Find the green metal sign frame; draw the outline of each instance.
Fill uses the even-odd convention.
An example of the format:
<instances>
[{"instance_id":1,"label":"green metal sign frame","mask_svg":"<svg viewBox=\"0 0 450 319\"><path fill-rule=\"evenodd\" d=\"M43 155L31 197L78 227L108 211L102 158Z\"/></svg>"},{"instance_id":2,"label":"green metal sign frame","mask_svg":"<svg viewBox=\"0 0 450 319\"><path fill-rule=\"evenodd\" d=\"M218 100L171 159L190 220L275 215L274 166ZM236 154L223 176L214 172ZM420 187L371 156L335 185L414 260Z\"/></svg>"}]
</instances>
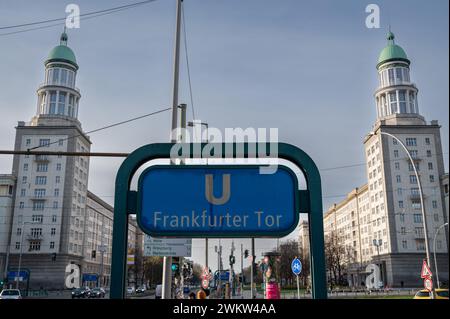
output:
<instances>
[{"instance_id":1,"label":"green metal sign frame","mask_svg":"<svg viewBox=\"0 0 450 319\"><path fill-rule=\"evenodd\" d=\"M137 191L130 191L130 185L135 172L146 162L156 159L170 159L171 150L175 143L156 143L143 146L130 153L120 167L116 177L115 186L113 237L110 297L112 299L123 299L125 295L125 282L127 251L128 225L128 215L137 213ZM321 180L319 172L313 160L302 150L295 146L285 143L277 143L278 151L278 158L286 160L297 166L304 173L307 189L298 191L299 213L307 213L309 218L309 228L312 292L312 299L327 299L325 261ZM237 144L217 143L209 144L211 150L221 150L221 158L258 158L258 143L250 154L248 143ZM203 149L207 144L202 143L196 144L190 143L182 146L190 150L188 158L195 159L200 157L196 152ZM271 150L271 143L265 143L265 150ZM216 158L212 152L209 158ZM243 154L239 154L239 150L243 150Z\"/></svg>"}]
</instances>

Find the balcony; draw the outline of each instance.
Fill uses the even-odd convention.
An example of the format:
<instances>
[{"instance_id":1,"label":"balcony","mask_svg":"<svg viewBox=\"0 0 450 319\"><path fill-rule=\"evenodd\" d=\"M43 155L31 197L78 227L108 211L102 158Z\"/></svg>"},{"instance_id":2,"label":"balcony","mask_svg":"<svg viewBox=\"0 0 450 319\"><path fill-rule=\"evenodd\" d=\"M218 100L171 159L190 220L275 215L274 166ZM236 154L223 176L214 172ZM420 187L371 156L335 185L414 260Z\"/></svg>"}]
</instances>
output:
<instances>
[{"instance_id":1,"label":"balcony","mask_svg":"<svg viewBox=\"0 0 450 319\"><path fill-rule=\"evenodd\" d=\"M414 193L409 195L410 200L415 201L420 201L420 194L418 193ZM424 196L423 196L424 198L426 197Z\"/></svg>"},{"instance_id":2,"label":"balcony","mask_svg":"<svg viewBox=\"0 0 450 319\"><path fill-rule=\"evenodd\" d=\"M43 235L41 234L28 234L26 238L28 239L26 240L33 241L42 241L43 239Z\"/></svg>"},{"instance_id":3,"label":"balcony","mask_svg":"<svg viewBox=\"0 0 450 319\"><path fill-rule=\"evenodd\" d=\"M38 90L44 87L49 86L55 86L64 88L68 88L77 91L79 94L80 90L78 87L68 85L64 85L60 83L46 83L44 82L39 84Z\"/></svg>"},{"instance_id":4,"label":"balcony","mask_svg":"<svg viewBox=\"0 0 450 319\"><path fill-rule=\"evenodd\" d=\"M47 155L35 155L34 161L35 160L36 162L43 163L48 163L50 161L50 157Z\"/></svg>"}]
</instances>

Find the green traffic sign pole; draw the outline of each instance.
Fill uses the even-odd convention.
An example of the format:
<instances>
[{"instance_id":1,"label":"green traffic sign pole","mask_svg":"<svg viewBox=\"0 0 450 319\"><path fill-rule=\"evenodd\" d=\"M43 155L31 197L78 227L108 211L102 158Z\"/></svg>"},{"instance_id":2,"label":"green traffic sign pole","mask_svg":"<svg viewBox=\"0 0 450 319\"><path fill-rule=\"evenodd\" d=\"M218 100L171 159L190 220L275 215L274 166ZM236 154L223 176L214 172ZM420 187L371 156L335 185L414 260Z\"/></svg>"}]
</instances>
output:
<instances>
[{"instance_id":1,"label":"green traffic sign pole","mask_svg":"<svg viewBox=\"0 0 450 319\"><path fill-rule=\"evenodd\" d=\"M145 163L154 159L169 159L171 149L174 143L156 143L143 146L132 152L124 161L120 167L116 177L115 190L113 241L111 272L111 280L110 299L123 299L125 295L125 280L127 247L128 217L131 207L136 208L136 196L129 189L132 177L138 168ZM292 145L284 143L278 143L278 158L286 159L300 168L305 175L308 191L299 191L298 197L306 199L309 206L304 212L309 212L310 228L312 295L314 299L327 299L325 266L321 185L320 174L315 164L309 156L300 149ZM213 143L209 144L211 150L221 149L221 158L235 158L238 150L243 149L243 154L237 154L241 157L249 157L249 148L247 143L238 144ZM205 143L191 144L185 144L189 150L187 158L198 158L200 154L195 154L193 150L203 150ZM250 157L257 157L258 151L258 143L255 148ZM270 150L271 143L266 143L266 150ZM214 157L214 153L210 153L211 157Z\"/></svg>"}]
</instances>

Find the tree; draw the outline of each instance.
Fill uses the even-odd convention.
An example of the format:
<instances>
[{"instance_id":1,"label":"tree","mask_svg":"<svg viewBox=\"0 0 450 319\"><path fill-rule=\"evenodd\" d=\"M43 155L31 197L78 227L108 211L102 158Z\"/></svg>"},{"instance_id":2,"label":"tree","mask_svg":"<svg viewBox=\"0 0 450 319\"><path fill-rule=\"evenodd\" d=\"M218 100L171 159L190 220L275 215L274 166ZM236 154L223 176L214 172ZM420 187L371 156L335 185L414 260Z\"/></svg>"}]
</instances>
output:
<instances>
[{"instance_id":1,"label":"tree","mask_svg":"<svg viewBox=\"0 0 450 319\"><path fill-rule=\"evenodd\" d=\"M162 279L163 267L163 257L157 256L153 256L149 257L144 257L143 266L143 271L145 280L149 283L150 286L155 286L159 284L161 284Z\"/></svg>"},{"instance_id":2,"label":"tree","mask_svg":"<svg viewBox=\"0 0 450 319\"><path fill-rule=\"evenodd\" d=\"M354 262L354 249L350 246L346 246L344 242L344 238L334 231L333 230L330 234L325 236L325 253L327 268L329 272L329 277L330 285L346 285L347 281L344 275L345 275L348 265Z\"/></svg>"},{"instance_id":3,"label":"tree","mask_svg":"<svg viewBox=\"0 0 450 319\"><path fill-rule=\"evenodd\" d=\"M294 258L299 257L300 253L297 240L288 240L288 241L280 243L280 249L281 257L280 255L279 273L282 285L288 286L292 286L296 284L296 277L293 273L291 268L291 264Z\"/></svg>"}]
</instances>

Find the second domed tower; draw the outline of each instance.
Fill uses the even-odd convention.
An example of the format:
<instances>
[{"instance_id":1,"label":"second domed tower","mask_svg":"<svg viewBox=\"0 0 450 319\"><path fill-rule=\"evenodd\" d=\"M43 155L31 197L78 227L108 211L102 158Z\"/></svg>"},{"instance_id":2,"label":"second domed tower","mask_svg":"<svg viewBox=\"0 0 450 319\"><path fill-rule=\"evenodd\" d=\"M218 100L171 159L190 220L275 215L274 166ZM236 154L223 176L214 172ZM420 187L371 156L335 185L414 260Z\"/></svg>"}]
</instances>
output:
<instances>
[{"instance_id":1,"label":"second domed tower","mask_svg":"<svg viewBox=\"0 0 450 319\"><path fill-rule=\"evenodd\" d=\"M384 119L393 117L402 118L409 118L413 117L419 119L423 119L419 114L419 108L417 98L418 88L411 82L410 75L410 61L402 47L394 43L395 36L390 30L387 36L388 44L380 53L377 66L379 82L379 86L375 93L378 119Z\"/></svg>"}]
</instances>

